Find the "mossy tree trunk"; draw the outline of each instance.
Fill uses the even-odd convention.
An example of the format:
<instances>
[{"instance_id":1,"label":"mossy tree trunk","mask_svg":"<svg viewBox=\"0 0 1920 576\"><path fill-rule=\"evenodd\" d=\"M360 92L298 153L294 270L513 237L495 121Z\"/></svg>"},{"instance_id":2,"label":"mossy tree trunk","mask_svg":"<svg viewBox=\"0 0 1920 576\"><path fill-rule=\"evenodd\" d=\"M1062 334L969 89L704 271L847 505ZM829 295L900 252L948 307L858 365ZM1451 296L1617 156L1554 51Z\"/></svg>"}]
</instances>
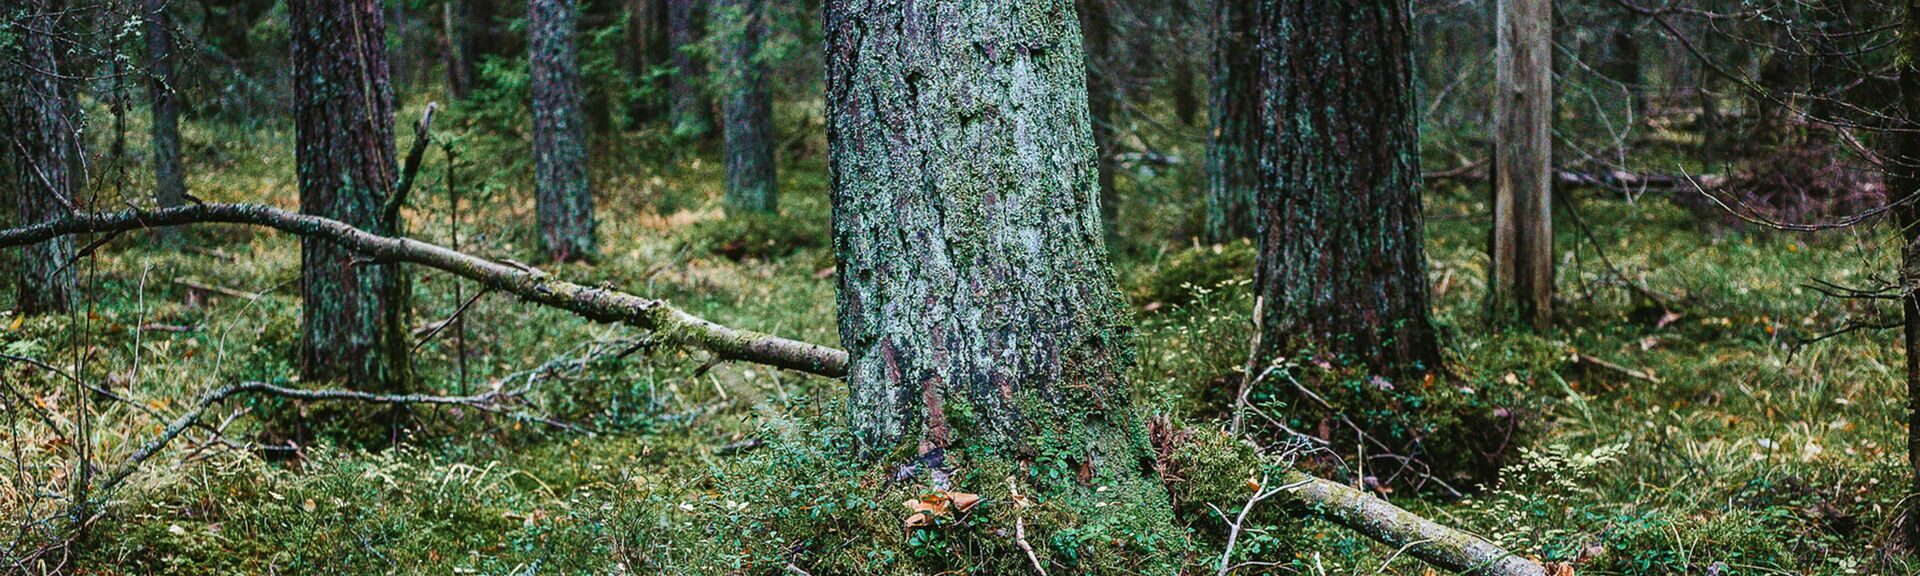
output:
<instances>
[{"instance_id":1,"label":"mossy tree trunk","mask_svg":"<svg viewBox=\"0 0 1920 576\"><path fill-rule=\"evenodd\" d=\"M1903 242L1900 275L1904 316L1908 418L1908 455L1910 472L1909 499L1920 496L1920 293L1915 292L1920 289L1920 207L1900 201L1920 192L1920 132L1909 131L1890 132L1891 146L1885 162L1887 189ZM1909 129L1920 123L1920 0L1907 0L1900 35L1900 56L1897 70L1901 118ZM1920 542L1920 511L1908 508L1903 526L1909 548Z\"/></svg>"},{"instance_id":2,"label":"mossy tree trunk","mask_svg":"<svg viewBox=\"0 0 1920 576\"><path fill-rule=\"evenodd\" d=\"M1289 354L1305 348L1388 375L1414 375L1437 369L1441 353L1431 322L1425 261L1412 66L1410 4L1403 0L1358 0L1350 2L1294 2L1262 0L1256 6L1259 102L1257 198L1262 215L1256 280L1263 307L1262 343L1272 353Z\"/></svg>"},{"instance_id":3,"label":"mossy tree trunk","mask_svg":"<svg viewBox=\"0 0 1920 576\"><path fill-rule=\"evenodd\" d=\"M144 29L148 58L148 89L151 117L151 142L156 201L163 207L177 206L185 202L186 191L181 163L179 119L180 108L174 82L171 30L172 21L168 13L169 0L146 0Z\"/></svg>"},{"instance_id":4,"label":"mossy tree trunk","mask_svg":"<svg viewBox=\"0 0 1920 576\"><path fill-rule=\"evenodd\" d=\"M675 134L685 137L700 137L707 134L712 124L712 113L705 90L706 66L696 50L702 36L702 0L667 0L667 29L671 63L675 70L670 78L669 91L669 121Z\"/></svg>"},{"instance_id":5,"label":"mossy tree trunk","mask_svg":"<svg viewBox=\"0 0 1920 576\"><path fill-rule=\"evenodd\" d=\"M720 42L723 84L723 134L727 175L725 193L727 207L733 211L770 213L777 212L777 188L772 116L772 97L764 65L758 56L767 29L765 0L715 0L714 20L717 24L712 29L725 35Z\"/></svg>"},{"instance_id":6,"label":"mossy tree trunk","mask_svg":"<svg viewBox=\"0 0 1920 576\"><path fill-rule=\"evenodd\" d=\"M1043 495L1091 505L1092 486L1112 487L1103 499L1122 503L1086 517L1087 522L1133 521L1169 528L1170 510L1163 488L1150 472L1152 456L1126 380L1132 358L1130 321L1104 247L1081 42L1072 0L1030 0L996 3L932 0L881 3L829 0L825 15L828 125L841 338L849 353L849 421L867 458L898 462L912 457L975 470L1005 470L1037 485Z\"/></svg>"},{"instance_id":7,"label":"mossy tree trunk","mask_svg":"<svg viewBox=\"0 0 1920 576\"><path fill-rule=\"evenodd\" d=\"M574 0L531 0L527 2L535 168L536 210L547 257L556 262L592 259L596 254L593 199L588 180L587 136L575 43L578 10Z\"/></svg>"},{"instance_id":8,"label":"mossy tree trunk","mask_svg":"<svg viewBox=\"0 0 1920 576\"><path fill-rule=\"evenodd\" d=\"M0 98L4 98L5 126L10 137L6 152L10 181L22 225L52 220L71 213L83 176L81 169L82 154L73 80L78 73L64 65L61 31L72 29L82 16L61 0L30 0L5 14L20 33L4 53L4 82L0 84ZM27 315L65 311L71 306L75 287L74 267L66 265L76 254L72 238L60 238L27 246L20 251L17 281L17 309Z\"/></svg>"},{"instance_id":9,"label":"mossy tree trunk","mask_svg":"<svg viewBox=\"0 0 1920 576\"><path fill-rule=\"evenodd\" d=\"M1495 159L1493 171L1494 219L1491 236L1487 310L1493 325L1530 327L1538 332L1551 328L1554 269L1552 258L1552 75L1551 0L1499 0L1496 4L1496 36Z\"/></svg>"},{"instance_id":10,"label":"mossy tree trunk","mask_svg":"<svg viewBox=\"0 0 1920 576\"><path fill-rule=\"evenodd\" d=\"M335 219L377 234L393 234L393 223L380 220L381 206L391 192L397 176L392 94L387 63L382 3L375 0L298 0L290 2L297 171L302 212ZM302 316L301 377L310 382L340 380L356 390L381 391L404 389L410 373L405 325L406 305L402 272L398 265L363 262L348 250L317 238L302 238Z\"/></svg>"},{"instance_id":11,"label":"mossy tree trunk","mask_svg":"<svg viewBox=\"0 0 1920 576\"><path fill-rule=\"evenodd\" d=\"M1217 1L1213 3L1212 52L1210 61L1211 79L1209 87L1210 125L1207 144L1207 192L1206 233L1210 241L1221 242L1254 236L1258 214L1255 196L1258 176L1256 135L1259 124L1260 88L1255 76L1260 59L1254 50L1256 38L1252 6L1249 2Z\"/></svg>"}]
</instances>

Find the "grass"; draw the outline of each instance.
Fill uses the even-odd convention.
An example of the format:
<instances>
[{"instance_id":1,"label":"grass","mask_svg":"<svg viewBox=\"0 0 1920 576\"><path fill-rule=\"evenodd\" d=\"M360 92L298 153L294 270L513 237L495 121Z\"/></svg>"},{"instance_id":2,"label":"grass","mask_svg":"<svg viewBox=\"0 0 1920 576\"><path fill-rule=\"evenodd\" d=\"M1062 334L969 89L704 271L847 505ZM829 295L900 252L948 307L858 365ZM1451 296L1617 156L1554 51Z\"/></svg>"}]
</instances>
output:
<instances>
[{"instance_id":1,"label":"grass","mask_svg":"<svg viewBox=\"0 0 1920 576\"><path fill-rule=\"evenodd\" d=\"M1124 573L1126 557L1102 554L1129 534L1061 531L1080 510L1012 511L1005 488L987 489L988 511L934 531L901 532L898 501L914 495L836 457L837 383L732 363L699 375L700 355L669 349L615 358L642 334L488 295L468 315L467 380L460 380L450 334L419 348L422 383L453 393L502 381L527 388L537 413L592 428L593 434L562 432L523 418L426 408L408 445L379 453L327 445L309 447L302 461L273 461L184 437L120 489L75 558L96 574L780 573L790 561L819 573L1022 573L1028 568L1004 531L1023 513L1042 553ZM1577 208L1596 240L1590 243L1563 213L1558 231L1561 329L1544 337L1488 333L1479 323L1487 207L1477 191L1437 187L1427 195L1428 247L1437 316L1466 382L1518 382L1543 424L1498 484L1462 503L1402 498L1402 504L1548 560L1577 561L1582 574L1861 574L1911 571L1881 554L1905 485L1903 356L1896 333L1864 329L1803 346L1797 344L1855 321L1881 322L1893 311L1823 297L1801 285L1815 278L1851 285L1894 269L1884 230L1802 235L1710 227L1656 197L1627 201L1581 192ZM0 320L0 350L56 363L153 411L171 415L200 391L239 379L291 380L298 319L296 238L225 226L188 231L186 252L138 236L117 240L80 265L86 305L71 316ZM833 345L837 340L830 248L813 243L788 253L735 259L711 250L730 234L779 234L780 226L735 232L718 225L721 167L711 152L686 152L642 131L595 157L603 261L550 267L552 273L660 297L721 323ZM1247 286L1213 277L1174 302L1140 313L1138 388L1150 408L1207 433L1246 350ZM460 154L461 244L470 253L535 261L530 175L521 138L480 131L455 112L441 122ZM1130 294L1165 294L1197 222L1195 161L1123 168L1127 218L1114 258ZM235 129L193 122L186 132L191 189L204 199L295 205L291 134L283 125ZM1284 562L1306 573L1423 573L1418 563L1327 524L1289 521L1275 512L1251 527L1235 557ZM0 429L8 466L0 513L13 526L61 513L77 451L17 408ZM46 372L5 364L0 373L69 429L86 403L91 459L111 465L151 438L161 424L139 407L85 396ZM1191 541L1166 544L1196 570L1209 570L1220 553L1222 524L1202 503L1233 510L1245 460L1199 455L1183 513ZM781 203L788 224L824 231L830 218L820 136L782 150ZM444 243L451 238L442 154L434 152L408 218L416 237ZM215 414L237 440L268 432L262 416L297 408L259 399L230 402ZM440 319L458 305L451 278L423 272L415 284L416 325ZM95 207L138 198L146 175L133 166L123 189L97 177ZM1567 361L1570 349L1655 374L1658 384ZM798 105L781 118L784 133L818 126ZM1658 306L1623 283L1656 292L1681 315L1662 324ZM191 289L178 280L262 294L251 300ZM1190 143L1171 151L1193 160L1202 152ZM144 150L137 117L129 149Z\"/></svg>"}]
</instances>

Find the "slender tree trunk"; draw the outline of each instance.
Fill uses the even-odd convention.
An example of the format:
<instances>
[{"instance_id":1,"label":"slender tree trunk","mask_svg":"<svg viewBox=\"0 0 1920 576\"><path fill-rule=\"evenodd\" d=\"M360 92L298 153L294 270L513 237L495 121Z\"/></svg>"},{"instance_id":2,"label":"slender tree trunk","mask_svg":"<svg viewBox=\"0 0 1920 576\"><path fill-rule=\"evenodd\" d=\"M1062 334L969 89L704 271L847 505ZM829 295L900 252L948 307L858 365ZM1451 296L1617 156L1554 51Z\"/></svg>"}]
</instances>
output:
<instances>
[{"instance_id":1,"label":"slender tree trunk","mask_svg":"<svg viewBox=\"0 0 1920 576\"><path fill-rule=\"evenodd\" d=\"M442 50L445 79L450 100L464 100L470 92L472 79L470 36L466 27L472 18L470 4L459 0L447 0L442 3Z\"/></svg>"},{"instance_id":2,"label":"slender tree trunk","mask_svg":"<svg viewBox=\"0 0 1920 576\"><path fill-rule=\"evenodd\" d=\"M1501 0L1497 3L1496 66L1494 194L1494 221L1491 235L1488 308L1492 324L1529 326L1538 331L1550 329L1554 276L1552 256L1552 82L1551 0Z\"/></svg>"},{"instance_id":3,"label":"slender tree trunk","mask_svg":"<svg viewBox=\"0 0 1920 576\"><path fill-rule=\"evenodd\" d=\"M146 0L145 36L149 59L148 68L151 121L151 138L157 202L163 207L177 206L185 202L186 191L181 163L178 95L174 88L174 79L171 34L172 21L167 12L168 0Z\"/></svg>"},{"instance_id":4,"label":"slender tree trunk","mask_svg":"<svg viewBox=\"0 0 1920 576\"><path fill-rule=\"evenodd\" d=\"M83 175L78 172L82 153L74 95L73 72L64 64L62 42L56 35L72 26L62 21L78 17L62 0L28 0L17 12L3 15L15 19L14 29L21 32L4 56L5 82L0 82L0 91L9 141L4 155L9 158L9 187L13 188L22 225L57 219L72 212ZM76 253L71 237L28 245L20 251L17 281L17 309L29 315L69 310L75 288L74 268L68 265Z\"/></svg>"},{"instance_id":5,"label":"slender tree trunk","mask_svg":"<svg viewBox=\"0 0 1920 576\"><path fill-rule=\"evenodd\" d=\"M1118 216L1119 198L1114 183L1116 168L1113 149L1115 134L1114 115L1117 96L1113 76L1113 61L1112 23L1109 13L1108 0L1077 0L1084 40L1087 73L1088 105L1091 116L1093 138L1096 149L1100 206L1100 210L1106 230L1111 233Z\"/></svg>"},{"instance_id":6,"label":"slender tree trunk","mask_svg":"<svg viewBox=\"0 0 1920 576\"><path fill-rule=\"evenodd\" d=\"M705 91L706 67L694 48L703 35L700 14L702 0L667 0L667 23L672 65L675 69L669 88L670 104L669 117L674 133L686 137L700 137L708 134L712 113Z\"/></svg>"},{"instance_id":7,"label":"slender tree trunk","mask_svg":"<svg viewBox=\"0 0 1920 576\"><path fill-rule=\"evenodd\" d=\"M1643 20L1641 16L1630 11L1622 10L1610 33L1611 55L1606 62L1607 76L1625 86L1632 110L1637 117L1645 108L1645 83L1642 50L1639 33L1634 26ZM1551 18L1549 14L1548 35L1551 36Z\"/></svg>"},{"instance_id":8,"label":"slender tree trunk","mask_svg":"<svg viewBox=\"0 0 1920 576\"><path fill-rule=\"evenodd\" d=\"M593 200L587 177L586 133L574 40L578 13L574 0L530 0L528 18L537 210L548 257L556 261L570 261L595 258L596 252L594 233Z\"/></svg>"},{"instance_id":9,"label":"slender tree trunk","mask_svg":"<svg viewBox=\"0 0 1920 576\"><path fill-rule=\"evenodd\" d=\"M382 4L376 0L297 0L290 2L297 170L302 212L332 218L377 234L392 234L394 223L380 221L380 208L392 190L396 176L392 89L388 77ZM410 374L402 272L397 265L359 262L351 252L324 240L302 239L302 317L301 374L309 382L342 380L355 389L374 391L405 389Z\"/></svg>"},{"instance_id":10,"label":"slender tree trunk","mask_svg":"<svg viewBox=\"0 0 1920 576\"><path fill-rule=\"evenodd\" d=\"M1909 502L1920 496L1920 208L1911 203L1893 202L1920 193L1920 134L1912 131L1891 132L1892 149L1886 162L1889 199L1903 240L1901 278L1906 358L1906 380L1908 400L1908 460L1910 475ZM1908 128L1920 124L1920 0L1907 0L1900 34L1901 50L1897 71L1902 119ZM1920 510L1909 507L1905 514L1904 529L1909 550L1920 541Z\"/></svg>"},{"instance_id":11,"label":"slender tree trunk","mask_svg":"<svg viewBox=\"0 0 1920 576\"><path fill-rule=\"evenodd\" d=\"M1258 179L1256 160L1261 94L1257 77L1259 58L1255 50L1256 36L1252 5L1248 2L1221 0L1213 3L1213 26L1209 99L1211 128L1208 135L1207 159L1208 167L1206 233L1212 242L1254 237L1258 215L1255 193Z\"/></svg>"},{"instance_id":12,"label":"slender tree trunk","mask_svg":"<svg viewBox=\"0 0 1920 576\"><path fill-rule=\"evenodd\" d=\"M644 86L653 81L655 69L672 65L669 50L666 0L628 0L630 12L629 40L635 47L636 57L627 73L633 80L635 86ZM631 120L636 123L648 122L659 118L663 111L660 98L641 98L629 103L628 113Z\"/></svg>"},{"instance_id":13,"label":"slender tree trunk","mask_svg":"<svg viewBox=\"0 0 1920 576\"><path fill-rule=\"evenodd\" d=\"M717 0L715 14L727 16L728 22L722 56L726 80L724 104L724 142L727 169L726 192L727 205L731 210L772 213L777 210L776 170L772 120L772 99L764 68L757 55L766 32L766 0Z\"/></svg>"},{"instance_id":14,"label":"slender tree trunk","mask_svg":"<svg viewBox=\"0 0 1920 576\"><path fill-rule=\"evenodd\" d=\"M1439 343L1430 321L1425 259L1412 68L1410 5L1403 0L1369 0L1349 2L1300 2L1261 0L1257 9L1260 105L1258 196L1263 219L1256 280L1263 307L1262 342L1272 353L1285 354L1308 348L1331 357L1353 361L1386 375L1416 375L1438 369Z\"/></svg>"},{"instance_id":15,"label":"slender tree trunk","mask_svg":"<svg viewBox=\"0 0 1920 576\"><path fill-rule=\"evenodd\" d=\"M1198 34L1205 34L1206 26L1196 20L1193 0L1172 0L1173 20L1174 44L1176 53L1168 55L1173 69L1169 79L1172 85L1172 95L1176 118L1184 125L1193 125L1197 119L1200 105L1199 90L1196 86L1196 61L1187 48L1190 44L1185 38Z\"/></svg>"},{"instance_id":16,"label":"slender tree trunk","mask_svg":"<svg viewBox=\"0 0 1920 576\"><path fill-rule=\"evenodd\" d=\"M1031 0L991 3L933 0L880 3L828 0L825 16L828 124L841 340L850 349L848 419L866 458L900 460L918 454L919 482L941 485L944 477L927 469L1007 470L1057 496L1064 506L1091 505L1094 485L1109 487L1099 500L1119 503L1085 522L1127 517L1140 526L1173 528L1164 489L1142 465L1153 458L1128 390L1131 325L1104 248L1080 34L1071 3L1061 0ZM1141 573L1171 573L1171 567L1147 567Z\"/></svg>"}]
</instances>

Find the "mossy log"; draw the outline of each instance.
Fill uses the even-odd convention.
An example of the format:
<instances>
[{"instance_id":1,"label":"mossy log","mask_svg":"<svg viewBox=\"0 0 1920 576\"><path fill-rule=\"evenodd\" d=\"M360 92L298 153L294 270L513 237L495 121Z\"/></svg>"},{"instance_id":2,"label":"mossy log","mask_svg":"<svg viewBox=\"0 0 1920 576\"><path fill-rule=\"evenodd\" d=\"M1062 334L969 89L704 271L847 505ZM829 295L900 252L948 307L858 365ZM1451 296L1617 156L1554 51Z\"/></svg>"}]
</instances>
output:
<instances>
[{"instance_id":1,"label":"mossy log","mask_svg":"<svg viewBox=\"0 0 1920 576\"><path fill-rule=\"evenodd\" d=\"M1458 573L1482 576L1545 576L1549 573L1542 565L1512 553L1489 541L1469 533L1442 525L1402 509L1384 500L1339 483L1298 472L1290 472L1282 481L1291 488L1288 492L1302 511L1335 523L1387 545L1402 549L1408 554L1437 567Z\"/></svg>"},{"instance_id":2,"label":"mossy log","mask_svg":"<svg viewBox=\"0 0 1920 576\"><path fill-rule=\"evenodd\" d=\"M28 226L0 231L0 247L14 247L77 234L126 232L139 229L210 223L246 224L268 227L309 238L317 238L380 261L406 262L441 270L517 296L524 300L567 310L594 321L623 323L655 332L665 343L707 350L723 359L746 361L834 378L845 376L848 354L840 350L718 325L678 309L667 302L605 288L591 287L555 279L541 271L488 260L417 240L375 234L334 220L253 204L208 203L153 210L133 210L105 213L77 213Z\"/></svg>"}]
</instances>

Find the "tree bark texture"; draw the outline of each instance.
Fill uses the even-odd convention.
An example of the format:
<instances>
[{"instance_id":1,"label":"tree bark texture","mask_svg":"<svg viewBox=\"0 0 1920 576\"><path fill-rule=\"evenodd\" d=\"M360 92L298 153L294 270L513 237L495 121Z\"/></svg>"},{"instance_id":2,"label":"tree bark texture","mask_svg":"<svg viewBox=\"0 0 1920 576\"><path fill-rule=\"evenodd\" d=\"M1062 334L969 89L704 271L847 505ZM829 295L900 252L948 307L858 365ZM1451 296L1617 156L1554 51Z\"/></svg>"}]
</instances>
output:
<instances>
[{"instance_id":1,"label":"tree bark texture","mask_svg":"<svg viewBox=\"0 0 1920 576\"><path fill-rule=\"evenodd\" d=\"M1132 358L1130 321L1104 246L1081 42L1072 0L1032 0L998 3L933 0L880 3L831 0L826 9L828 127L841 338L849 353L849 421L866 456L877 459L950 458L1011 464L1045 489L1090 499L1089 485L1111 485L1123 507L1112 514L1145 519L1150 526L1172 526L1164 488L1149 473L1152 456L1126 380Z\"/></svg>"},{"instance_id":2,"label":"tree bark texture","mask_svg":"<svg viewBox=\"0 0 1920 576\"><path fill-rule=\"evenodd\" d=\"M726 35L721 44L724 82L723 91L723 133L727 176L725 194L727 207L733 211L772 213L777 211L777 187L772 115L772 97L764 65L757 56L767 31L765 0L715 0L714 21L726 23L715 31Z\"/></svg>"},{"instance_id":3,"label":"tree bark texture","mask_svg":"<svg viewBox=\"0 0 1920 576\"><path fill-rule=\"evenodd\" d=\"M1550 0L1501 0L1497 1L1496 67L1494 193L1494 217L1490 249L1491 261L1488 298L1488 312L1493 324L1526 326L1542 332L1551 327L1554 272L1552 238L1552 187L1555 175L1552 166L1552 12Z\"/></svg>"},{"instance_id":4,"label":"tree bark texture","mask_svg":"<svg viewBox=\"0 0 1920 576\"><path fill-rule=\"evenodd\" d=\"M155 194L158 204L164 207L177 206L185 202L186 191L181 161L178 94L175 90L171 31L172 21L168 13L169 0L146 0L145 37L148 54L148 92L150 100L152 161L156 185Z\"/></svg>"},{"instance_id":5,"label":"tree bark texture","mask_svg":"<svg viewBox=\"0 0 1920 576\"><path fill-rule=\"evenodd\" d=\"M377 234L390 235L393 223L380 221L381 207L393 188L397 175L392 96L384 39L383 4L374 0L295 0L289 4L293 34L292 48L296 150L301 212L333 219ZM403 389L410 374L405 318L407 304L400 270L393 265L359 262L351 251L321 239L302 238L302 315L301 376L308 381L342 380L355 389L382 391Z\"/></svg>"},{"instance_id":6,"label":"tree bark texture","mask_svg":"<svg viewBox=\"0 0 1920 576\"><path fill-rule=\"evenodd\" d=\"M703 35L702 16L702 0L667 0L667 14L668 41L671 54L670 61L676 72L670 77L669 94L669 120L675 134L685 137L697 137L705 135L712 124L712 112L705 89L707 70L704 62L696 50Z\"/></svg>"},{"instance_id":7,"label":"tree bark texture","mask_svg":"<svg viewBox=\"0 0 1920 576\"><path fill-rule=\"evenodd\" d=\"M74 99L74 73L66 63L59 31L71 29L80 15L61 0L29 0L6 16L16 18L14 25L21 32L4 56L4 82L0 84L7 132L8 186L13 189L21 224L32 224L52 220L71 213L83 179L79 119ZM69 264L76 254L72 238L60 238L22 247L17 274L17 309L27 315L66 311L71 305L75 288L75 271Z\"/></svg>"},{"instance_id":8,"label":"tree bark texture","mask_svg":"<svg viewBox=\"0 0 1920 576\"><path fill-rule=\"evenodd\" d=\"M578 10L574 0L531 0L527 1L533 126L533 143L536 171L536 210L547 255L553 261L573 261L594 258L596 251L593 199L588 180L587 136L575 43Z\"/></svg>"},{"instance_id":9,"label":"tree bark texture","mask_svg":"<svg viewBox=\"0 0 1920 576\"><path fill-rule=\"evenodd\" d=\"M1290 2L1262 0L1256 5L1259 103L1257 194L1262 217L1256 280L1263 307L1262 343L1273 353L1288 354L1307 348L1390 375L1416 375L1437 369L1440 356L1437 335L1431 324L1425 259L1412 70L1410 5L1403 0L1357 0L1342 2Z\"/></svg>"},{"instance_id":10,"label":"tree bark texture","mask_svg":"<svg viewBox=\"0 0 1920 576\"><path fill-rule=\"evenodd\" d=\"M1903 242L1900 274L1904 320L1908 422L1909 498L1920 495L1920 208L1904 200L1920 191L1920 132L1900 131L1890 134L1893 148L1888 155L1886 179L1895 222L1899 228ZM1897 72L1902 120L1910 127L1920 118L1920 0L1908 0L1900 35L1901 57ZM1904 517L1904 531L1909 548L1920 541L1920 515L1910 511Z\"/></svg>"},{"instance_id":11,"label":"tree bark texture","mask_svg":"<svg viewBox=\"0 0 1920 576\"><path fill-rule=\"evenodd\" d=\"M1207 191L1206 234L1212 242L1254 237L1258 210L1255 192L1259 175L1256 160L1261 93L1257 78L1259 58L1255 51L1256 39L1254 13L1250 2L1216 1L1213 5L1211 80L1209 87L1210 125L1207 143Z\"/></svg>"}]
</instances>

